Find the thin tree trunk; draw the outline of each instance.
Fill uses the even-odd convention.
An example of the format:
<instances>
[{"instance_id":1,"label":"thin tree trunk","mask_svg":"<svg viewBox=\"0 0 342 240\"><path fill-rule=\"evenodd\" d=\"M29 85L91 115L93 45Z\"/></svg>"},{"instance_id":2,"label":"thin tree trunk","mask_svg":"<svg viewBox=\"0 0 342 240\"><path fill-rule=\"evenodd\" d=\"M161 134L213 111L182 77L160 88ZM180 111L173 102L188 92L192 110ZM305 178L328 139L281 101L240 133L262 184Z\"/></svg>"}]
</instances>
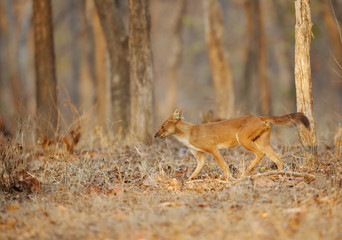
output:
<instances>
[{"instance_id":1,"label":"thin tree trunk","mask_svg":"<svg viewBox=\"0 0 342 240\"><path fill-rule=\"evenodd\" d=\"M247 0L244 5L245 8L246 24L247 43L245 67L244 72L243 87L241 96L245 96L241 99L243 106L243 112L251 112L255 103L256 96L255 95L256 89L257 87L255 83L256 81L256 67L255 65L257 56L255 36L257 33L255 25L254 17L255 13L255 7L252 0Z\"/></svg>"},{"instance_id":2,"label":"thin tree trunk","mask_svg":"<svg viewBox=\"0 0 342 240\"><path fill-rule=\"evenodd\" d=\"M57 107L57 84L55 70L55 64L54 47L53 34L52 17L51 4L50 0L33 0L33 13L35 57L36 80L37 98L37 123L38 137L46 138L50 140L54 138L57 127L58 116Z\"/></svg>"},{"instance_id":3,"label":"thin tree trunk","mask_svg":"<svg viewBox=\"0 0 342 240\"><path fill-rule=\"evenodd\" d=\"M267 50L265 36L263 17L261 10L261 4L260 0L247 0L245 3L247 22L247 31L248 37L247 56L246 65L244 73L244 88L243 92L246 97L247 95L247 105L246 110L250 112L255 103L260 103L256 106L256 111L260 112L264 115L270 115L270 89L268 80L267 61Z\"/></svg>"},{"instance_id":4,"label":"thin tree trunk","mask_svg":"<svg viewBox=\"0 0 342 240\"><path fill-rule=\"evenodd\" d=\"M81 21L81 12L83 9L81 6L84 0L80 0L78 1L70 1L68 8L70 9L69 22L68 22L70 34L72 41L72 46L70 55L71 67L70 71L71 79L70 78L71 83L68 88L68 93L70 96L72 103L73 104L78 107L83 104L82 99L82 95L81 97L82 92L80 88L81 82L83 78L80 74L81 70L80 65L83 58L82 53L83 49L80 43L83 39L79 37L82 28L85 22Z\"/></svg>"},{"instance_id":5,"label":"thin tree trunk","mask_svg":"<svg viewBox=\"0 0 342 240\"><path fill-rule=\"evenodd\" d=\"M328 31L327 31L331 45L334 55L334 56L339 63L342 63L342 38L340 30L338 24L337 19L335 19L333 11L331 8L330 1L328 0L320 0L320 5L319 3L320 11L320 12L326 27Z\"/></svg>"},{"instance_id":6,"label":"thin tree trunk","mask_svg":"<svg viewBox=\"0 0 342 240\"><path fill-rule=\"evenodd\" d=\"M105 132L108 127L107 124L109 116L110 111L109 106L110 108L110 90L109 92L110 84L109 79L107 76L107 68L106 53L107 49L105 36L103 31L97 11L93 11L93 22L92 20L93 28L94 41L95 67L95 74L97 85L97 124L102 127Z\"/></svg>"},{"instance_id":7,"label":"thin tree trunk","mask_svg":"<svg viewBox=\"0 0 342 240\"><path fill-rule=\"evenodd\" d=\"M167 80L168 86L166 98L166 103L163 108L165 115L174 110L177 104L178 96L178 79L177 75L180 64L181 59L182 47L181 35L182 23L182 19L185 11L186 1L184 0L178 0L178 7L176 15L175 22L173 29L172 44L172 49L170 53L169 62L169 71L167 76Z\"/></svg>"},{"instance_id":8,"label":"thin tree trunk","mask_svg":"<svg viewBox=\"0 0 342 240\"><path fill-rule=\"evenodd\" d=\"M128 36L121 18L118 13L117 7L115 5L115 1L111 0L95 0L95 3L106 40L110 60L111 98L111 111L114 133L118 138L125 135L129 124L130 94L129 88L130 80L130 75L128 55Z\"/></svg>"},{"instance_id":9,"label":"thin tree trunk","mask_svg":"<svg viewBox=\"0 0 342 240\"><path fill-rule=\"evenodd\" d=\"M271 98L270 93L270 89L268 77L268 71L267 54L266 39L264 23L264 17L262 12L261 3L259 0L257 0L257 10L258 38L258 77L260 85L261 111L262 115L270 115L271 110L270 108Z\"/></svg>"},{"instance_id":10,"label":"thin tree trunk","mask_svg":"<svg viewBox=\"0 0 342 240\"><path fill-rule=\"evenodd\" d=\"M311 90L312 86L311 81L310 52L312 22L311 21L310 0L295 0L296 23L295 28L295 75L297 107L297 112L302 112L309 118L311 129L309 132L304 126L299 125L299 137L307 153L305 160L304 165L309 166L317 166L317 143L316 130L313 112L313 100Z\"/></svg>"},{"instance_id":11,"label":"thin tree trunk","mask_svg":"<svg viewBox=\"0 0 342 240\"><path fill-rule=\"evenodd\" d=\"M94 58L93 53L93 35L91 25L90 25L93 19L89 13L91 11L86 4L88 3L84 0L81 0L78 5L80 9L80 19L81 25L80 32L80 36L83 36L79 40L79 46L83 50L79 53L81 57L79 64L79 100L80 104L79 104L81 112L88 111L93 107L95 99L95 90L94 92L95 84L95 74L93 60ZM86 124L88 125L87 129L90 129L90 127L94 122L87 119Z\"/></svg>"},{"instance_id":12,"label":"thin tree trunk","mask_svg":"<svg viewBox=\"0 0 342 240\"><path fill-rule=\"evenodd\" d=\"M332 54L336 62L336 63L333 68L334 68L336 72L342 73L342 69L340 69L340 66L342 66L342 33L340 28L342 27L338 25L338 21L335 17L334 9L332 9L331 1L329 0L320 0L320 12L321 14L326 27L330 42L331 50L332 50ZM335 89L337 85L338 95L342 100L342 81L337 81L337 84L334 84ZM334 72L334 76L336 76L335 74Z\"/></svg>"},{"instance_id":13,"label":"thin tree trunk","mask_svg":"<svg viewBox=\"0 0 342 240\"><path fill-rule=\"evenodd\" d=\"M29 42L29 37L31 32L32 26L32 20L31 22L33 12L32 11L32 2L30 1L25 3L24 8L24 15L20 25L20 38L19 36L20 41L19 45L18 56L19 79L21 80L21 84L24 90L22 96L23 97L22 102L25 103L26 113L31 116L35 114L35 102L34 93L35 93L33 84L31 84L29 70L30 69L29 64L31 62L29 56L31 56L28 49L32 46Z\"/></svg>"},{"instance_id":14,"label":"thin tree trunk","mask_svg":"<svg viewBox=\"0 0 342 240\"><path fill-rule=\"evenodd\" d=\"M220 6L217 0L204 0L205 18L205 23L206 37L208 48L208 53L211 67L212 71L212 76L215 90L216 100L217 117L220 118L225 119L233 117L235 114L235 97L234 92L232 71L230 63L228 59L227 54L224 48L224 29L223 25L222 14L220 10Z\"/></svg>"},{"instance_id":15,"label":"thin tree trunk","mask_svg":"<svg viewBox=\"0 0 342 240\"><path fill-rule=\"evenodd\" d=\"M7 104L7 108L4 107L6 102L7 103L9 103L8 85L5 80L6 78L6 71L5 73L6 66L5 68L6 62L5 47L6 45L4 36L6 36L6 30L5 25L6 21L5 14L5 9L3 1L0 1L0 116L3 115L9 115L9 111L10 111L8 104Z\"/></svg>"},{"instance_id":16,"label":"thin tree trunk","mask_svg":"<svg viewBox=\"0 0 342 240\"><path fill-rule=\"evenodd\" d=\"M137 140L149 144L151 143L154 124L154 101L153 80L152 57L150 38L150 25L149 0L129 0L129 12L130 16L129 25L129 51L131 84L130 88L131 98L131 123L130 127L132 140Z\"/></svg>"},{"instance_id":17,"label":"thin tree trunk","mask_svg":"<svg viewBox=\"0 0 342 240\"><path fill-rule=\"evenodd\" d=\"M25 93L20 76L19 52L21 49L18 41L17 40L19 37L19 25L16 21L20 18L16 16L19 12L14 10L20 7L17 2L6 0L8 1L4 1L6 21L7 23L5 27L6 35L6 45L7 45L5 49L6 53L6 63L7 79L10 84L11 99L10 101L13 105L13 116L18 117L22 117L26 115L26 108Z\"/></svg>"},{"instance_id":18,"label":"thin tree trunk","mask_svg":"<svg viewBox=\"0 0 342 240\"><path fill-rule=\"evenodd\" d=\"M288 10L287 8L294 3L288 2L280 2L277 0L274 0L265 2L265 7L268 11L268 20L265 22L271 22L271 31L275 36L275 40L277 43L277 47L272 49L275 59L278 70L270 79L277 79L277 83L274 90L277 94L277 98L273 99L272 103L274 103L272 107L274 112L272 114L276 113L279 114L284 111L284 108L287 112L291 112L295 111L296 106L294 92L295 94L295 86L293 80L293 67L291 66L292 58L290 57L289 44L286 38L286 33L285 24L287 24L285 19L285 15Z\"/></svg>"}]
</instances>

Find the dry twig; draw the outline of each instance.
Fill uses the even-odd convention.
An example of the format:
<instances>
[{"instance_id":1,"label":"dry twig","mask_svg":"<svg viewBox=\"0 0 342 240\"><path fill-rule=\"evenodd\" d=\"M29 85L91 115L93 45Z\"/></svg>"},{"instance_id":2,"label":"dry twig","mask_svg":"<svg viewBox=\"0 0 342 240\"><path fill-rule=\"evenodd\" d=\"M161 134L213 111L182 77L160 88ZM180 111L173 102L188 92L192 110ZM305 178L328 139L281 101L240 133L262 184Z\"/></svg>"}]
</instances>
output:
<instances>
[{"instance_id":1,"label":"dry twig","mask_svg":"<svg viewBox=\"0 0 342 240\"><path fill-rule=\"evenodd\" d=\"M315 175L307 173L301 173L289 171L285 171L283 170L281 171L277 170L275 171L271 171L255 175L251 176L244 177L233 182L231 183L234 185L245 180L253 180L259 177L262 177L276 175L285 175L296 177L302 177L308 179L316 179L317 175Z\"/></svg>"}]
</instances>

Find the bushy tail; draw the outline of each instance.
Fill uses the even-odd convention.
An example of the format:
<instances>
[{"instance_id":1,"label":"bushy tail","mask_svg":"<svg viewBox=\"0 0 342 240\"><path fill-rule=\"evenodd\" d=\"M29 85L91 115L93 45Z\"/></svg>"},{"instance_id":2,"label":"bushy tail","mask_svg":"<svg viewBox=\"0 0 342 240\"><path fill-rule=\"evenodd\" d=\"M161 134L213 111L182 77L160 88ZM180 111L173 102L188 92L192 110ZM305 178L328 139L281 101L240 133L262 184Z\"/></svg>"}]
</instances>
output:
<instances>
[{"instance_id":1,"label":"bushy tail","mask_svg":"<svg viewBox=\"0 0 342 240\"><path fill-rule=\"evenodd\" d=\"M291 113L283 116L276 116L266 117L262 117L263 120L268 121L275 124L280 125L287 125L296 124L300 122L309 130L310 128L310 123L308 119L303 113L299 112L295 113Z\"/></svg>"}]
</instances>

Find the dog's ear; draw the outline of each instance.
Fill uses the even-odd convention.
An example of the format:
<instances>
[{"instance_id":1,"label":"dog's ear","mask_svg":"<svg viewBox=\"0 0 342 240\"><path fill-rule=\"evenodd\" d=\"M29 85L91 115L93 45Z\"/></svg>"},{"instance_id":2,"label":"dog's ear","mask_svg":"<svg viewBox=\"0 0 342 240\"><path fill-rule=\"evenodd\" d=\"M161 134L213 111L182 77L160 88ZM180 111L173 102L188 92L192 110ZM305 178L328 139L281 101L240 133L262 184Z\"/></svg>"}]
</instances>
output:
<instances>
[{"instance_id":1,"label":"dog's ear","mask_svg":"<svg viewBox=\"0 0 342 240\"><path fill-rule=\"evenodd\" d=\"M182 109L179 110L177 107L172 114L173 115L171 115L173 120L178 120L182 118Z\"/></svg>"}]
</instances>

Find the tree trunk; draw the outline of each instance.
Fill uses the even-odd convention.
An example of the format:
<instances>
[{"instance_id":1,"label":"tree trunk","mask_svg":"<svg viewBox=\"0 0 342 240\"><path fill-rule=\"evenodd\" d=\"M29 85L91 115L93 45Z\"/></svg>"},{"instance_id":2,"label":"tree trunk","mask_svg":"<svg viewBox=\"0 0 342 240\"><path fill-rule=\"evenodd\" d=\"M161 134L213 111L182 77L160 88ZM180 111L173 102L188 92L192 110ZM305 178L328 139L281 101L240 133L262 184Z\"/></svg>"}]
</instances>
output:
<instances>
[{"instance_id":1,"label":"tree trunk","mask_svg":"<svg viewBox=\"0 0 342 240\"><path fill-rule=\"evenodd\" d=\"M285 17L288 10L288 7L292 6L293 2L281 2L277 0L263 2L268 12L267 17L268 15L268 19L264 22L271 22L271 27L270 31L273 32L273 35L277 44L277 48L272 48L272 53L274 56L274 60L278 70L274 73L272 77L270 75L271 80L276 80L276 84L273 90L277 93L277 97L273 99L272 104L273 110L272 114L281 114L285 108L288 112L292 112L296 110L295 97L295 85L293 81L293 66L291 66L292 58L290 52L290 43L286 39L286 30L285 26L287 22Z\"/></svg>"},{"instance_id":2,"label":"tree trunk","mask_svg":"<svg viewBox=\"0 0 342 240\"><path fill-rule=\"evenodd\" d=\"M270 115L271 111L270 107L271 99L270 92L270 88L268 80L268 71L267 54L266 39L264 23L264 17L262 11L261 4L259 0L257 0L257 10L258 38L258 76L260 87L261 112L264 115Z\"/></svg>"},{"instance_id":3,"label":"tree trunk","mask_svg":"<svg viewBox=\"0 0 342 240\"><path fill-rule=\"evenodd\" d=\"M107 51L106 40L104 34L97 11L93 11L93 18L92 25L93 23L94 46L94 53L95 61L94 59L95 69L95 76L97 84L97 115L96 113L97 119L96 123L106 131L110 110L110 94L109 87L110 89L110 84L109 80L107 76L107 72L106 49Z\"/></svg>"},{"instance_id":4,"label":"tree trunk","mask_svg":"<svg viewBox=\"0 0 342 240\"><path fill-rule=\"evenodd\" d=\"M270 89L268 80L267 61L267 49L265 39L263 16L261 10L261 4L260 0L247 0L245 3L247 22L247 30L248 38L247 55L246 66L244 72L244 86L243 93L247 100L247 105L245 110L250 111L252 110L255 103L260 103L255 107L257 112L260 112L264 115L270 115Z\"/></svg>"},{"instance_id":5,"label":"tree trunk","mask_svg":"<svg viewBox=\"0 0 342 240\"><path fill-rule=\"evenodd\" d=\"M22 51L20 38L20 24L21 20L19 17L18 11L15 10L22 7L20 3L13 1L6 0L8 1L2 1L1 5L4 16L4 20L2 25L3 39L3 43L7 46L2 49L5 53L4 70L4 80L6 79L9 84L5 84L7 91L5 93L6 97L8 97L8 102L5 104L8 105L10 110L9 112L11 116L17 118L23 117L26 115L27 97L23 87L23 82L21 78L20 70L22 65L20 60L22 60L25 58L19 58Z\"/></svg>"},{"instance_id":6,"label":"tree trunk","mask_svg":"<svg viewBox=\"0 0 342 240\"><path fill-rule=\"evenodd\" d=\"M215 90L216 100L217 117L220 118L225 119L233 117L235 114L235 99L231 66L224 48L224 29L223 24L222 15L219 4L217 0L204 0L205 18L205 25L206 37L208 48L208 53L211 67L212 71L212 76Z\"/></svg>"},{"instance_id":7,"label":"tree trunk","mask_svg":"<svg viewBox=\"0 0 342 240\"><path fill-rule=\"evenodd\" d=\"M9 115L10 108L8 103L10 103L9 88L7 82L5 81L6 77L7 79L5 70L6 68L6 55L4 49L5 51L6 42L4 36L7 36L5 24L6 26L6 20L5 16L6 12L3 1L0 1L0 115ZM7 108L2 107L7 105Z\"/></svg>"},{"instance_id":8,"label":"tree trunk","mask_svg":"<svg viewBox=\"0 0 342 240\"><path fill-rule=\"evenodd\" d=\"M83 50L79 53L80 59L78 64L79 70L79 79L78 83L79 89L79 108L81 112L86 112L93 108L95 100L95 90L94 92L95 84L95 72L93 58L94 60L94 50L93 52L94 44L91 23L93 19L91 16L91 10L89 5L86 0L81 0L83 1L79 1L78 6L80 9L80 16L79 20L81 23L80 32L82 37L78 41L78 45ZM86 125L85 127L89 130L94 122L89 119L85 121ZM85 131L85 129L82 130Z\"/></svg>"},{"instance_id":9,"label":"tree trunk","mask_svg":"<svg viewBox=\"0 0 342 240\"><path fill-rule=\"evenodd\" d=\"M21 83L22 89L23 87L21 98L22 96L22 103L25 103L26 113L29 117L35 114L35 92L34 83L31 82L30 72L30 68L29 63L32 63L31 59L32 55L29 52L32 45L29 41L30 41L30 36L32 33L31 28L32 30L32 20L31 22L33 12L32 11L32 1L27 1L24 5L24 14L20 24L20 33L19 38L20 40L17 59L18 63L18 69L19 78Z\"/></svg>"},{"instance_id":10,"label":"tree trunk","mask_svg":"<svg viewBox=\"0 0 342 240\"><path fill-rule=\"evenodd\" d=\"M179 67L181 61L182 45L181 37L182 21L185 10L186 3L185 0L178 0L177 13L176 12L175 22L173 27L172 46L172 50L170 51L169 62L169 71L167 76L167 80L168 86L166 97L166 104L162 107L164 114L162 115L167 115L176 108L178 97L178 77L177 75Z\"/></svg>"},{"instance_id":11,"label":"tree trunk","mask_svg":"<svg viewBox=\"0 0 342 240\"><path fill-rule=\"evenodd\" d=\"M245 67L244 72L243 87L241 96L245 96L241 99L243 106L243 111L250 113L254 108L255 102L257 89L256 80L256 68L255 64L257 60L257 54L256 37L257 31L255 25L255 7L252 0L247 0L244 5L245 9L246 23L247 45Z\"/></svg>"},{"instance_id":12,"label":"tree trunk","mask_svg":"<svg viewBox=\"0 0 342 240\"><path fill-rule=\"evenodd\" d=\"M309 166L317 166L317 143L316 130L313 112L313 100L311 90L311 76L310 57L311 31L312 25L310 7L310 0L295 0L296 23L295 28L295 77L296 89L297 111L302 112L309 118L311 130L307 131L305 127L299 124L299 136L304 148L306 155L304 165Z\"/></svg>"},{"instance_id":13,"label":"tree trunk","mask_svg":"<svg viewBox=\"0 0 342 240\"><path fill-rule=\"evenodd\" d=\"M45 139L53 139L57 128L58 117L57 92L57 86L55 70L54 42L53 37L52 15L51 4L50 0L33 0L33 15L34 33L35 59L36 81L37 103L37 127L38 137L42 137Z\"/></svg>"},{"instance_id":14,"label":"tree trunk","mask_svg":"<svg viewBox=\"0 0 342 240\"><path fill-rule=\"evenodd\" d=\"M82 38L79 38L80 32L83 30L81 29L84 25L84 22L79 20L83 20L80 12L84 9L80 6L82 5L84 0L82 1L70 1L69 9L70 8L69 22L68 22L70 34L72 41L72 46L70 54L71 67L70 72L71 79L69 80L71 84L68 87L67 94L69 94L71 99L70 100L73 104L78 107L83 104L81 97L82 92L80 87L83 76L80 76L80 63L83 59L82 53L83 49L80 43L82 40ZM83 109L80 109L82 113Z\"/></svg>"},{"instance_id":15,"label":"tree trunk","mask_svg":"<svg viewBox=\"0 0 342 240\"><path fill-rule=\"evenodd\" d=\"M320 0L320 4L319 4L321 16L322 16L324 23L328 31L327 31L332 49L337 62L342 64L342 42L341 35L339 27L337 20L336 18L335 20L333 9L331 9L331 4L330 0Z\"/></svg>"},{"instance_id":16,"label":"tree trunk","mask_svg":"<svg viewBox=\"0 0 342 240\"><path fill-rule=\"evenodd\" d=\"M129 51L131 84L130 88L131 98L131 123L130 127L132 140L137 140L149 144L151 143L154 123L154 101L153 80L152 57L150 38L150 23L149 0L129 0L129 12L130 16L129 25Z\"/></svg>"},{"instance_id":17,"label":"tree trunk","mask_svg":"<svg viewBox=\"0 0 342 240\"><path fill-rule=\"evenodd\" d=\"M320 0L320 12L321 14L326 27L329 39L333 57L334 57L335 63L333 67L335 71L339 73L340 74L342 74L342 69L340 69L342 65L342 36L340 31L340 27L342 27L338 25L337 18L335 18L335 15L333 7L331 2L327 0ZM339 98L340 99L342 100L342 80L333 83L333 85L335 89L337 85L337 90ZM336 73L334 71L334 77L336 77Z\"/></svg>"},{"instance_id":18,"label":"tree trunk","mask_svg":"<svg viewBox=\"0 0 342 240\"><path fill-rule=\"evenodd\" d=\"M130 76L128 56L128 37L122 21L120 17L114 0L95 0L95 3L106 40L110 60L111 98L111 112L114 131L115 135L119 138L126 133L129 124L130 94L129 88L130 80Z\"/></svg>"}]
</instances>

